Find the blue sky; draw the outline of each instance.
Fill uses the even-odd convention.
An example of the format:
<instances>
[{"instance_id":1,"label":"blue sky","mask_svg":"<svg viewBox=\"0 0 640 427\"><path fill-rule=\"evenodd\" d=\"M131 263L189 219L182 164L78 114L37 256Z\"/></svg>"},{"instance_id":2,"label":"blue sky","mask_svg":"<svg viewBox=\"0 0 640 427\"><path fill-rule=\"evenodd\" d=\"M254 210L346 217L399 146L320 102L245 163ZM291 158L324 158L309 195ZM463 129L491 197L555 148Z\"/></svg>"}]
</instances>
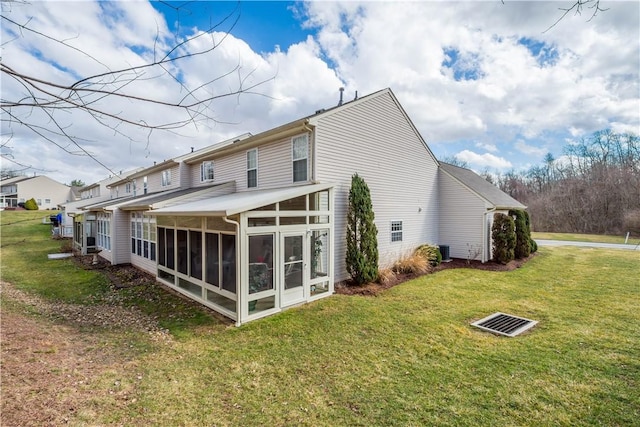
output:
<instances>
[{"instance_id":1,"label":"blue sky","mask_svg":"<svg viewBox=\"0 0 640 427\"><path fill-rule=\"evenodd\" d=\"M149 132L130 126L84 116L76 111L54 113L63 128L81 142L80 148L49 129L50 142L21 125L3 123L3 151L34 171L64 182L79 178L89 183L107 176L110 170L125 170L152 164L247 132L258 133L336 104L340 86L345 88L345 99L390 87L438 159L456 157L477 171L489 170L503 173L540 164L547 153L561 159L563 147L600 129L640 133L640 3L628 1L606 1L607 10L590 19L590 12L569 16L549 29L570 2L493 1L449 2L324 1L302 2L93 2L43 2L3 5L3 15L64 41L63 45L3 24L3 62L30 72L37 69L38 77L70 83L89 75L142 63L168 51L179 40L192 36L229 16L212 34L180 47L179 53L204 52L210 42L221 43L212 51L183 60L164 69L147 70L124 89L139 96L153 96L169 103L178 99L200 99L232 92L241 84L254 89L240 96L222 97L206 104L195 124L168 132ZM146 123L167 123L184 118L182 111L110 99L94 101L113 114ZM24 97L24 89L3 78L3 99ZM32 111L14 112L46 128L52 121ZM101 165L82 153L81 147L98 159Z\"/></svg>"},{"instance_id":2,"label":"blue sky","mask_svg":"<svg viewBox=\"0 0 640 427\"><path fill-rule=\"evenodd\" d=\"M203 29L211 25L211 22L217 23L229 16L229 20L220 27L232 31L232 34L248 43L255 52L268 52L273 50L277 45L285 49L291 45L305 40L312 31L302 28L300 21L295 18L295 2L277 1L257 1L245 2L225 1L219 2L193 1L191 2L154 2L153 6L166 17L172 29L193 26ZM239 19L232 28L235 18Z\"/></svg>"}]
</instances>

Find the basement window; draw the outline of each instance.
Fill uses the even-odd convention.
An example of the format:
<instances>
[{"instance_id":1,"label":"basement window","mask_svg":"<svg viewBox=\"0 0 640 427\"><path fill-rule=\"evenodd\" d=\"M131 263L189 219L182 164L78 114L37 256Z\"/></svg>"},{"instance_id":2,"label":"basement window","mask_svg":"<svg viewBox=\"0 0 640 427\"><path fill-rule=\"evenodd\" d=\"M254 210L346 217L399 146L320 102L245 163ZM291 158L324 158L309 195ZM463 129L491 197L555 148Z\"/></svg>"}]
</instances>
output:
<instances>
[{"instance_id":1,"label":"basement window","mask_svg":"<svg viewBox=\"0 0 640 427\"><path fill-rule=\"evenodd\" d=\"M398 242L403 240L403 225L402 221L392 221L391 224L391 242Z\"/></svg>"},{"instance_id":2,"label":"basement window","mask_svg":"<svg viewBox=\"0 0 640 427\"><path fill-rule=\"evenodd\" d=\"M471 323L471 325L483 330L497 334L510 337L514 337L535 326L539 322L532 320L499 312L498 312L477 321Z\"/></svg>"}]
</instances>

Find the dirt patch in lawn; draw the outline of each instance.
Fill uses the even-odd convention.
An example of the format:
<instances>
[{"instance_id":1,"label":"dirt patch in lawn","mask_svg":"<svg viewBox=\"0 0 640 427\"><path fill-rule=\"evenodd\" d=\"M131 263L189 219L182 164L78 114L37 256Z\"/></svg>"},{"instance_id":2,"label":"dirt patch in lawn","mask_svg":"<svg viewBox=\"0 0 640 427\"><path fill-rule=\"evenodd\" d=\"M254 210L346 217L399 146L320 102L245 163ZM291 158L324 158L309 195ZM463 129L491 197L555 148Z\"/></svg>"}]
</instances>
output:
<instances>
[{"instance_id":1,"label":"dirt patch in lawn","mask_svg":"<svg viewBox=\"0 0 640 427\"><path fill-rule=\"evenodd\" d=\"M53 426L69 424L79 416L91 418L91 414L88 410L91 400L101 398L92 386L107 370L122 371L122 362L116 358L111 351L102 347L95 337L77 332L74 328L3 308L1 333L2 343L1 355L2 359L2 368L0 376L2 384L2 426ZM6 292L7 284L2 283L2 293Z\"/></svg>"},{"instance_id":2,"label":"dirt patch in lawn","mask_svg":"<svg viewBox=\"0 0 640 427\"><path fill-rule=\"evenodd\" d=\"M335 289L337 294L375 296L388 289L420 276L419 274L399 274L384 283L371 282L360 286L352 284L348 281L336 283ZM432 274L442 270L462 268L490 271L512 271L520 267L531 259L537 255L535 253L526 258L512 261L506 264L501 264L495 261L491 261L483 263L479 261L468 261L465 259L451 259L451 261L442 263L433 270Z\"/></svg>"},{"instance_id":3,"label":"dirt patch in lawn","mask_svg":"<svg viewBox=\"0 0 640 427\"><path fill-rule=\"evenodd\" d=\"M142 334L155 343L170 344L173 338L167 331L160 328L156 320L133 307L123 306L115 291L100 299L100 303L84 305L49 301L22 291L9 283L0 282L2 303L0 307L1 325L0 331L2 345L0 351L2 366L0 380L2 385L0 422L2 426L53 426L91 422L97 402L109 402L110 406L126 405L131 401L135 386L142 379L128 352L134 351L127 342L130 333L133 340L139 340ZM114 287L134 286L146 282L150 276L132 267L108 269L108 275L112 279ZM119 345L110 339L111 333L117 333ZM106 378L116 378L113 382L105 384Z\"/></svg>"}]
</instances>

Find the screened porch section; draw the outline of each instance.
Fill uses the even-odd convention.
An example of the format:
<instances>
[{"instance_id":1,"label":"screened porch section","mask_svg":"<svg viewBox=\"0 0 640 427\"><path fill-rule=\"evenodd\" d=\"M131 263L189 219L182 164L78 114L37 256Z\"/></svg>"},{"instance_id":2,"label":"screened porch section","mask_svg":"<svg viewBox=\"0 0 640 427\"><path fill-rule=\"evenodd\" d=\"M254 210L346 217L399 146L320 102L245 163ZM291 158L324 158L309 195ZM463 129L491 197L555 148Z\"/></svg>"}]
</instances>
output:
<instances>
[{"instance_id":1,"label":"screened porch section","mask_svg":"<svg viewBox=\"0 0 640 427\"><path fill-rule=\"evenodd\" d=\"M96 217L95 213L76 214L73 219L73 244L74 250L79 251L83 256L97 251L96 242Z\"/></svg>"},{"instance_id":2,"label":"screened porch section","mask_svg":"<svg viewBox=\"0 0 640 427\"><path fill-rule=\"evenodd\" d=\"M228 215L190 215L190 204L148 212L157 217L158 279L170 287L232 319L238 324L277 312L289 306L318 299L333 293L332 256L333 216L331 187L316 184L283 190L263 190L231 194L199 202L198 209L211 208L211 212L218 214L226 202L245 209L240 212L227 211Z\"/></svg>"}]
</instances>

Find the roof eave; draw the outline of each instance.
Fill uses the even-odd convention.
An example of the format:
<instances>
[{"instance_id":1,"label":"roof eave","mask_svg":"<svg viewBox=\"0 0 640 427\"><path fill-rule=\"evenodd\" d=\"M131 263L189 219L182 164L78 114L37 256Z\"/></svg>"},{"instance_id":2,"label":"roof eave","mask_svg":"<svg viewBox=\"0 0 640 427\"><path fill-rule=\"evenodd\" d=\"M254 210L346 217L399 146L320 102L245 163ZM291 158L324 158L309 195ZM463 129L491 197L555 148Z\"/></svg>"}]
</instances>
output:
<instances>
[{"instance_id":1,"label":"roof eave","mask_svg":"<svg viewBox=\"0 0 640 427\"><path fill-rule=\"evenodd\" d=\"M223 155L227 155L238 151L250 149L271 141L295 135L302 132L309 131L308 125L309 121L307 117L283 125L244 139L239 140L233 143L194 157L184 160L188 164L194 164L205 160L212 159Z\"/></svg>"}]
</instances>

